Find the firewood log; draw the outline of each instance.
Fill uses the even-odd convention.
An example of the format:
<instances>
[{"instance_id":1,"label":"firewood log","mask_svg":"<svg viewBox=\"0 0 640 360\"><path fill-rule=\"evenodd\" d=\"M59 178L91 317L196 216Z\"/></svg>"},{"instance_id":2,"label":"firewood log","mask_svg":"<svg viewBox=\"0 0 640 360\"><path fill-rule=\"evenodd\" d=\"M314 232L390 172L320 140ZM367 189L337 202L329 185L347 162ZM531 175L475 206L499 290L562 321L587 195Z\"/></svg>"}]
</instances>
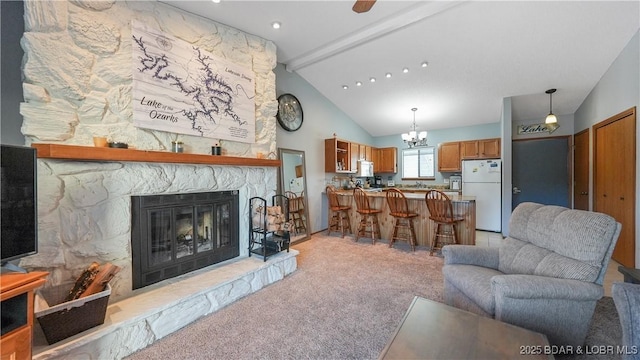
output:
<instances>
[{"instance_id":1,"label":"firewood log","mask_svg":"<svg viewBox=\"0 0 640 360\"><path fill-rule=\"evenodd\" d=\"M92 282L80 296L82 298L93 294L98 293L104 290L108 282L120 271L120 267L114 265L110 263L107 263L101 266L100 270L94 278Z\"/></svg>"},{"instance_id":2,"label":"firewood log","mask_svg":"<svg viewBox=\"0 0 640 360\"><path fill-rule=\"evenodd\" d=\"M100 266L98 262L93 262L78 278L75 283L74 286L64 300L65 302L74 300L79 298L80 296L86 289L91 283L97 274Z\"/></svg>"}]
</instances>

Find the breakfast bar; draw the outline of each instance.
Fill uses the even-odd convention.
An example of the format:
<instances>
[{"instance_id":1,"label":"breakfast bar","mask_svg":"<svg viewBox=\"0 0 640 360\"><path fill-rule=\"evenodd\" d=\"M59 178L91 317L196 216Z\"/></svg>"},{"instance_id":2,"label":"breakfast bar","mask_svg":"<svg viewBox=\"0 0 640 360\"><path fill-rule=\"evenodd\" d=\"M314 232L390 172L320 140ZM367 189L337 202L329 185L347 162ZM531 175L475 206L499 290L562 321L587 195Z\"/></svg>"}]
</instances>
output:
<instances>
[{"instance_id":1,"label":"breakfast bar","mask_svg":"<svg viewBox=\"0 0 640 360\"><path fill-rule=\"evenodd\" d=\"M435 225L429 218L430 214L425 201L426 190L418 192L412 191L403 191L408 203L409 210L420 215L414 219L414 225L416 233L416 244L420 246L431 246L431 240L435 229ZM451 197L454 213L464 216L464 220L457 225L457 234L460 244L471 245L475 245L476 212L475 201L475 197L456 195L452 195ZM386 201L386 192L382 191L368 191L369 200L372 207L381 209L382 213L378 215L378 220L382 239L389 239L393 230L393 218L389 212L389 208ZM350 205L349 215L351 223L351 227L355 232L358 227L359 218L353 198L353 190L338 190L337 193L340 197L340 203L346 205Z\"/></svg>"}]
</instances>

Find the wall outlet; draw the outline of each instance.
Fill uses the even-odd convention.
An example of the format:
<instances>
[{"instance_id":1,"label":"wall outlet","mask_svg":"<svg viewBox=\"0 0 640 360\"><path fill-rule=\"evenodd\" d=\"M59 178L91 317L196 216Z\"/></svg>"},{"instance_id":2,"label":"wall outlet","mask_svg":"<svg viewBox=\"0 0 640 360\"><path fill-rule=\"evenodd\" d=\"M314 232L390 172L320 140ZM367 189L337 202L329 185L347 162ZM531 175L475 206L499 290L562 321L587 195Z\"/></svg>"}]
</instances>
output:
<instances>
[{"instance_id":1,"label":"wall outlet","mask_svg":"<svg viewBox=\"0 0 640 360\"><path fill-rule=\"evenodd\" d=\"M449 182L449 180L450 179L447 178L443 179L443 183L446 184L450 183Z\"/></svg>"}]
</instances>

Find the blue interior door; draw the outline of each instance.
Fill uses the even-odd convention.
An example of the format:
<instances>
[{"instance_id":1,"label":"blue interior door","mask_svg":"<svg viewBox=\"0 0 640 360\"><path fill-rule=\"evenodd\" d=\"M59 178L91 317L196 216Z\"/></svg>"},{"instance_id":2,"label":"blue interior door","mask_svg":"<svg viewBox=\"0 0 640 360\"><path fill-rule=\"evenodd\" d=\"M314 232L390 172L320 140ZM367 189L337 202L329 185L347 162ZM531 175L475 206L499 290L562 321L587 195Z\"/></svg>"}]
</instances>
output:
<instances>
[{"instance_id":1,"label":"blue interior door","mask_svg":"<svg viewBox=\"0 0 640 360\"><path fill-rule=\"evenodd\" d=\"M512 151L513 163L512 183L513 185L512 208L523 202L534 202L551 205L570 207L569 153L569 140L567 136L560 138L549 138L517 141L513 141Z\"/></svg>"}]
</instances>

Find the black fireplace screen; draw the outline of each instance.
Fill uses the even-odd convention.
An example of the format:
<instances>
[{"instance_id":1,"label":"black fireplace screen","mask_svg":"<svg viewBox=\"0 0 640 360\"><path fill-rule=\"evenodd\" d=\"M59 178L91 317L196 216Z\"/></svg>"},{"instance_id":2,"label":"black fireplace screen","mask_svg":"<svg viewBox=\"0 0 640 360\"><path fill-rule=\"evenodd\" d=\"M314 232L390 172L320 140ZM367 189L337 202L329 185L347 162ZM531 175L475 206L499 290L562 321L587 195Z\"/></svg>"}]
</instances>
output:
<instances>
[{"instance_id":1,"label":"black fireplace screen","mask_svg":"<svg viewBox=\"0 0 640 360\"><path fill-rule=\"evenodd\" d=\"M229 259L239 256L239 227L238 222L239 200L238 191L223 191L218 192L141 196L132 196L132 244L133 289L139 288Z\"/></svg>"}]
</instances>

